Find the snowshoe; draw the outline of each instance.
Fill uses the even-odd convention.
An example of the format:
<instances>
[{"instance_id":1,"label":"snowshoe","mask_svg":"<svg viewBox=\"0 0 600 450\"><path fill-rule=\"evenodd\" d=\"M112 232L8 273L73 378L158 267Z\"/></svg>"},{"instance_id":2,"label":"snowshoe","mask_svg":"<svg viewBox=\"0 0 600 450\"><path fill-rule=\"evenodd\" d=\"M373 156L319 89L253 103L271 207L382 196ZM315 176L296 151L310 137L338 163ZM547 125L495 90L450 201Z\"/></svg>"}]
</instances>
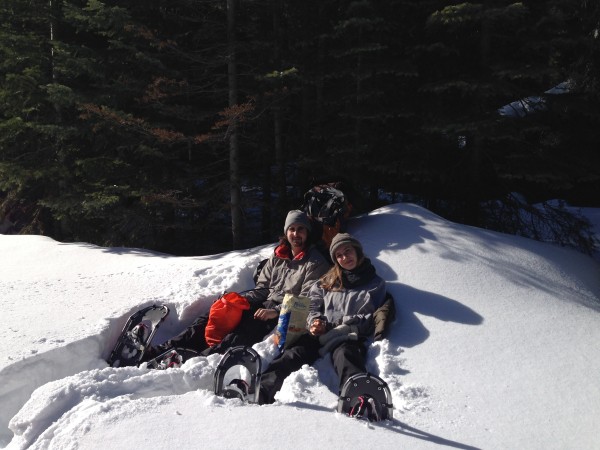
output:
<instances>
[{"instance_id":1,"label":"snowshoe","mask_svg":"<svg viewBox=\"0 0 600 450\"><path fill-rule=\"evenodd\" d=\"M365 419L371 421L390 420L393 416L393 408L391 392L385 381L374 375L367 373L360 373L349 378L341 389L339 398L337 411L348 415L352 417Z\"/></svg>"},{"instance_id":2,"label":"snowshoe","mask_svg":"<svg viewBox=\"0 0 600 450\"><path fill-rule=\"evenodd\" d=\"M182 348L171 348L151 360L147 361L146 368L151 369L164 370L170 368L178 368L186 361L191 358L198 356L200 354L192 349Z\"/></svg>"},{"instance_id":3,"label":"snowshoe","mask_svg":"<svg viewBox=\"0 0 600 450\"><path fill-rule=\"evenodd\" d=\"M107 361L109 365L113 367L136 366L140 363L148 346L156 332L160 324L168 314L170 309L165 305L153 305L142 309L130 316L123 329Z\"/></svg>"},{"instance_id":4,"label":"snowshoe","mask_svg":"<svg viewBox=\"0 0 600 450\"><path fill-rule=\"evenodd\" d=\"M214 379L214 391L216 395L228 398L240 398L251 403L258 403L260 386L261 368L261 361L260 357L256 351L250 347L241 346L231 348L224 354L219 363L215 372ZM237 366L245 367L249 373L249 380L244 380L237 378L233 380L225 387L225 377L228 371Z\"/></svg>"}]
</instances>

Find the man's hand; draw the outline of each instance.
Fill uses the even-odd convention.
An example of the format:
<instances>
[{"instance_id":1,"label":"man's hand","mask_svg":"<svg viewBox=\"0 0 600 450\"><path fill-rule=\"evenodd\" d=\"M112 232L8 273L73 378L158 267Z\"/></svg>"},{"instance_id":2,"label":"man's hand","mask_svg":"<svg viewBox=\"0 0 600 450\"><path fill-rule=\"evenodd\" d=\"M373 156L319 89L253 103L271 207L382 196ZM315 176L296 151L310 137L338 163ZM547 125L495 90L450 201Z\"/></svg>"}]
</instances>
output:
<instances>
[{"instance_id":1,"label":"man's hand","mask_svg":"<svg viewBox=\"0 0 600 450\"><path fill-rule=\"evenodd\" d=\"M256 319L265 321L271 319L277 318L279 314L277 310L273 309L268 309L260 308L255 312L254 317Z\"/></svg>"}]
</instances>

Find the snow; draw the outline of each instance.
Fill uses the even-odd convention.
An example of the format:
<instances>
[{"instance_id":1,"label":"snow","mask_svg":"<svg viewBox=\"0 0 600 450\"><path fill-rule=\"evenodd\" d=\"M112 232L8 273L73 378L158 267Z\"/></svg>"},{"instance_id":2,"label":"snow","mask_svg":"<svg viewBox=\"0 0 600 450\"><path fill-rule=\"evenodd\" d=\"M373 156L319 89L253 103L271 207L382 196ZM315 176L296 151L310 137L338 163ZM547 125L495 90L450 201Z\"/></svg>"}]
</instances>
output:
<instances>
[{"instance_id":1,"label":"snow","mask_svg":"<svg viewBox=\"0 0 600 450\"><path fill-rule=\"evenodd\" d=\"M515 101L503 106L497 110L500 116L504 116L521 118L546 109L546 96L530 96L525 98ZM565 81L544 92L547 95L558 95L567 94L572 91L572 81Z\"/></svg>"},{"instance_id":2,"label":"snow","mask_svg":"<svg viewBox=\"0 0 600 450\"><path fill-rule=\"evenodd\" d=\"M247 405L212 395L212 376L220 356L196 357L177 369L154 371L143 368L109 368L104 360L128 316L140 307L165 302L172 310L155 338L159 342L182 330L222 292L252 288L252 268L272 251L272 245L217 255L180 258L141 249L97 247L86 243L61 243L41 236L0 236L0 285L2 313L0 335L6 352L0 359L0 446L10 449L77 449L151 447L258 449L286 446L293 448L382 448L589 449L600 448L600 263L576 251L522 238L451 223L418 206L398 203L351 220L350 230L362 243L395 299L399 316L387 338L369 349L368 369L385 379L393 391L394 420L372 424L335 413L338 385L328 357L289 375L274 405ZM276 354L270 338L254 346L267 365Z\"/></svg>"}]
</instances>

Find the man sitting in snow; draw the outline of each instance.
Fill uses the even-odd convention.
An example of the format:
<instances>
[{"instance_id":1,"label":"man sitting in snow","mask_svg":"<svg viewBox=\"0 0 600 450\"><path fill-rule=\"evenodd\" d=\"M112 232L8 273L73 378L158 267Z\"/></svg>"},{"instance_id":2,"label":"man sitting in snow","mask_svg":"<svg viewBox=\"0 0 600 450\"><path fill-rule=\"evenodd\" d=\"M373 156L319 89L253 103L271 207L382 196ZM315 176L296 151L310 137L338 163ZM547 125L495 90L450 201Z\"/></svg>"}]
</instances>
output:
<instances>
[{"instance_id":1,"label":"man sitting in snow","mask_svg":"<svg viewBox=\"0 0 600 450\"><path fill-rule=\"evenodd\" d=\"M145 355L144 360L149 360L174 347L188 348L204 355L215 353L223 353L231 347L241 345L251 345L260 341L276 327L283 298L285 293L306 297L312 285L329 270L329 265L321 253L313 246L310 238L311 224L307 214L298 210L292 210L287 215L284 227L284 234L274 252L265 263L257 279L256 288L243 294L249 303L250 308L243 312L240 323L218 343L211 346L207 343L205 333L209 319L209 313L202 315L194 323L178 336L158 346L150 348Z\"/></svg>"}]
</instances>

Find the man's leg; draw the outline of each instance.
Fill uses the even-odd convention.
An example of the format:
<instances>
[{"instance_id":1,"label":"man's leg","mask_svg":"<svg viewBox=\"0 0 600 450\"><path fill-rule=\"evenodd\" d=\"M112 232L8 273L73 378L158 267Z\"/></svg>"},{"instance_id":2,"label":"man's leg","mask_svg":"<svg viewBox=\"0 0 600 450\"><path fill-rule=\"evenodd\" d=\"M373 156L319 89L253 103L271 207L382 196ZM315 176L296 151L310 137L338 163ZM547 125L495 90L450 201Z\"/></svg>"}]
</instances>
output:
<instances>
[{"instance_id":1,"label":"man's leg","mask_svg":"<svg viewBox=\"0 0 600 450\"><path fill-rule=\"evenodd\" d=\"M201 353L206 356L215 353L223 354L230 348L236 346L250 346L263 340L265 336L269 334L277 325L279 319L272 319L266 321L255 319L251 311L244 311L240 322L236 328L223 339L220 343L208 348Z\"/></svg>"},{"instance_id":2,"label":"man's leg","mask_svg":"<svg viewBox=\"0 0 600 450\"><path fill-rule=\"evenodd\" d=\"M157 346L153 346L148 349L145 354L143 360L148 361L168 350L175 347L191 349L200 352L208 347L204 336L207 323L208 323L208 311L207 313L199 317L188 327L178 335Z\"/></svg>"},{"instance_id":3,"label":"man's leg","mask_svg":"<svg viewBox=\"0 0 600 450\"><path fill-rule=\"evenodd\" d=\"M320 346L317 338L313 337L307 333L301 336L293 346L285 350L280 356L273 360L268 368L261 376L261 383L259 403L263 404L268 403L273 403L275 395L281 388L286 377L295 371L300 369L304 364L312 364L318 359L319 355L318 351Z\"/></svg>"}]
</instances>

